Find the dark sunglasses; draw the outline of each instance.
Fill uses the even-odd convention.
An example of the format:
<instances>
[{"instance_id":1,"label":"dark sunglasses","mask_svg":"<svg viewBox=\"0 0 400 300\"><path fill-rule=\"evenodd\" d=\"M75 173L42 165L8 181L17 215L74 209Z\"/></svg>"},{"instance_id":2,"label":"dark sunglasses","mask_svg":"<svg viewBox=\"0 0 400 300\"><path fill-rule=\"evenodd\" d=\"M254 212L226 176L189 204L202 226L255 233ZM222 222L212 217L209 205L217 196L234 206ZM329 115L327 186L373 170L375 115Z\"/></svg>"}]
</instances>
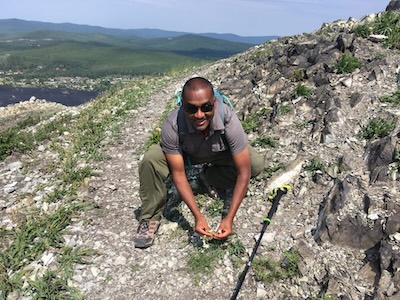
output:
<instances>
[{"instance_id":1,"label":"dark sunglasses","mask_svg":"<svg viewBox=\"0 0 400 300\"><path fill-rule=\"evenodd\" d=\"M213 110L214 104L208 103L206 103L199 107L197 106L189 104L187 104L184 106L186 113L191 114L195 114L198 110L200 108L201 111L205 113L210 112Z\"/></svg>"}]
</instances>

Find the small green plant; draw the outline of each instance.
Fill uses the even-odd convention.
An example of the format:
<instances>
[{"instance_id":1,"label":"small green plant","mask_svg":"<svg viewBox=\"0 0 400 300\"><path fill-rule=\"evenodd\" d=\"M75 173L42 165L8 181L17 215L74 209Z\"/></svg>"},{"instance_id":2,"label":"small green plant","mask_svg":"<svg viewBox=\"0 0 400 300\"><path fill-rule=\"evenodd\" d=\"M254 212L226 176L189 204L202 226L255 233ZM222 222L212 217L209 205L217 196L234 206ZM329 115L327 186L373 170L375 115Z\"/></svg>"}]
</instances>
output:
<instances>
[{"instance_id":1,"label":"small green plant","mask_svg":"<svg viewBox=\"0 0 400 300\"><path fill-rule=\"evenodd\" d=\"M198 285L202 276L205 275L210 275L214 270L214 268L219 259L223 258L224 251L219 247L219 243L216 243L212 241L208 243L209 247L208 248L203 248L189 255L187 265L189 271L195 275L195 281L196 285Z\"/></svg>"},{"instance_id":2,"label":"small green plant","mask_svg":"<svg viewBox=\"0 0 400 300\"><path fill-rule=\"evenodd\" d=\"M58 261L60 264L62 268L64 274L68 277L72 277L73 271L73 266L78 263L79 264L86 264L89 262L85 259L96 254L96 251L90 248L81 248L63 247L61 251L61 255L59 256Z\"/></svg>"},{"instance_id":3,"label":"small green plant","mask_svg":"<svg viewBox=\"0 0 400 300\"><path fill-rule=\"evenodd\" d=\"M381 59L385 58L385 54L382 52L376 52L375 54L374 52L374 57L377 59Z\"/></svg>"},{"instance_id":4,"label":"small green plant","mask_svg":"<svg viewBox=\"0 0 400 300\"><path fill-rule=\"evenodd\" d=\"M398 14L391 11L389 11L380 15L380 17L375 21L373 25L373 29L374 33L389 36L396 30L396 28L399 23L399 16Z\"/></svg>"},{"instance_id":5,"label":"small green plant","mask_svg":"<svg viewBox=\"0 0 400 300\"><path fill-rule=\"evenodd\" d=\"M35 281L30 283L31 288L35 291L32 299L36 300L43 299L81 299L80 294L78 290L74 288L69 286L67 280L59 276L56 272L52 271L46 271L42 278L37 278Z\"/></svg>"},{"instance_id":6,"label":"small green plant","mask_svg":"<svg viewBox=\"0 0 400 300\"><path fill-rule=\"evenodd\" d=\"M325 293L324 295L317 297L311 297L311 300L339 300L339 298L335 296L330 293Z\"/></svg>"},{"instance_id":7,"label":"small green plant","mask_svg":"<svg viewBox=\"0 0 400 300\"><path fill-rule=\"evenodd\" d=\"M262 176L268 178L270 177L278 171L283 168L284 168L284 164L280 163L276 164L273 164L266 167L263 173L264 176Z\"/></svg>"},{"instance_id":8,"label":"small green plant","mask_svg":"<svg viewBox=\"0 0 400 300\"><path fill-rule=\"evenodd\" d=\"M250 143L254 146L258 146L265 147L267 146L273 148L277 147L278 143L278 141L270 137L265 135L260 135L262 136L258 137L253 141Z\"/></svg>"},{"instance_id":9,"label":"small green plant","mask_svg":"<svg viewBox=\"0 0 400 300\"><path fill-rule=\"evenodd\" d=\"M159 144L161 141L161 128L157 127L155 128L154 128L150 135L150 136L146 141L144 147L144 151L148 150L149 149L151 145L155 144Z\"/></svg>"},{"instance_id":10,"label":"small green plant","mask_svg":"<svg viewBox=\"0 0 400 300\"><path fill-rule=\"evenodd\" d=\"M32 150L34 142L33 137L30 133L22 132L19 128L13 127L5 130L0 133L0 160L2 160L15 151L23 153Z\"/></svg>"},{"instance_id":11,"label":"small green plant","mask_svg":"<svg viewBox=\"0 0 400 300\"><path fill-rule=\"evenodd\" d=\"M388 135L392 132L396 125L396 120L392 119L393 120L389 120L379 117L370 120L367 125L362 128L359 134L359 138L370 140L376 138L380 138L384 137Z\"/></svg>"},{"instance_id":12,"label":"small green plant","mask_svg":"<svg viewBox=\"0 0 400 300\"><path fill-rule=\"evenodd\" d=\"M293 97L298 98L296 97L300 97L300 96L305 98L308 99L311 94L311 89L304 84L302 83L298 83L295 88L293 92Z\"/></svg>"},{"instance_id":13,"label":"small green plant","mask_svg":"<svg viewBox=\"0 0 400 300\"><path fill-rule=\"evenodd\" d=\"M326 168L324 163L321 158L317 157L316 157L312 159L311 160L304 168L306 170L312 172L312 174L314 174L318 171L324 172Z\"/></svg>"},{"instance_id":14,"label":"small green plant","mask_svg":"<svg viewBox=\"0 0 400 300\"><path fill-rule=\"evenodd\" d=\"M236 236L232 235L227 240L223 241L213 239L203 241L203 247L192 253L188 256L187 266L188 272L195 274L195 282L197 286L200 282L201 278L205 275L209 275L212 274L219 260L229 254L230 259L239 266L241 260L246 254L246 250L241 241L236 238Z\"/></svg>"},{"instance_id":15,"label":"small green plant","mask_svg":"<svg viewBox=\"0 0 400 300\"><path fill-rule=\"evenodd\" d=\"M141 270L142 267L138 264L131 264L130 263L129 268L132 272L136 272L140 270Z\"/></svg>"},{"instance_id":16,"label":"small green plant","mask_svg":"<svg viewBox=\"0 0 400 300\"><path fill-rule=\"evenodd\" d=\"M291 79L294 81L301 81L303 80L305 75L304 76L305 72L304 69L300 68L295 68L297 69L294 69L290 76L290 80Z\"/></svg>"},{"instance_id":17,"label":"small green plant","mask_svg":"<svg viewBox=\"0 0 400 300\"><path fill-rule=\"evenodd\" d=\"M300 260L300 256L297 250L292 250L290 251L286 251L282 260L278 261L273 260L268 258L264 258L256 257L253 262L252 266L255 274L256 280L264 282L264 284L268 284L277 280L292 278L300 275L300 271L298 265Z\"/></svg>"},{"instance_id":18,"label":"small green plant","mask_svg":"<svg viewBox=\"0 0 400 300\"><path fill-rule=\"evenodd\" d=\"M396 91L390 95L384 96L382 96L379 98L381 102L384 102L392 104L398 106L400 106L400 90L398 90Z\"/></svg>"},{"instance_id":19,"label":"small green plant","mask_svg":"<svg viewBox=\"0 0 400 300\"><path fill-rule=\"evenodd\" d=\"M283 116L287 114L291 111L291 107L289 105L285 104L281 104L280 106L279 104L278 111L278 115Z\"/></svg>"},{"instance_id":20,"label":"small green plant","mask_svg":"<svg viewBox=\"0 0 400 300\"><path fill-rule=\"evenodd\" d=\"M306 128L310 125L310 121L306 120L305 121L301 121L295 122L294 127L297 129L301 130Z\"/></svg>"},{"instance_id":21,"label":"small green plant","mask_svg":"<svg viewBox=\"0 0 400 300\"><path fill-rule=\"evenodd\" d=\"M260 126L259 116L256 114L248 114L245 119L241 122L243 128L246 133L249 133L257 131Z\"/></svg>"},{"instance_id":22,"label":"small green plant","mask_svg":"<svg viewBox=\"0 0 400 300\"><path fill-rule=\"evenodd\" d=\"M347 52L343 54L342 54L339 59L334 68L338 74L344 74L351 73L356 70L356 69L361 67L361 63L358 58L354 57L351 53Z\"/></svg>"},{"instance_id":23,"label":"small green plant","mask_svg":"<svg viewBox=\"0 0 400 300\"><path fill-rule=\"evenodd\" d=\"M352 29L352 33L354 33L358 36L365 38L367 38L371 33L372 35L372 28L369 26L365 24L356 26Z\"/></svg>"},{"instance_id":24,"label":"small green plant","mask_svg":"<svg viewBox=\"0 0 400 300\"><path fill-rule=\"evenodd\" d=\"M272 111L272 109L268 107L263 107L257 111L256 114L258 116L264 118L269 116Z\"/></svg>"},{"instance_id":25,"label":"small green plant","mask_svg":"<svg viewBox=\"0 0 400 300\"><path fill-rule=\"evenodd\" d=\"M223 207L223 201L222 201L218 199L213 199L211 202L210 201L206 207L206 209L207 213L212 217L216 217L221 215Z\"/></svg>"}]
</instances>

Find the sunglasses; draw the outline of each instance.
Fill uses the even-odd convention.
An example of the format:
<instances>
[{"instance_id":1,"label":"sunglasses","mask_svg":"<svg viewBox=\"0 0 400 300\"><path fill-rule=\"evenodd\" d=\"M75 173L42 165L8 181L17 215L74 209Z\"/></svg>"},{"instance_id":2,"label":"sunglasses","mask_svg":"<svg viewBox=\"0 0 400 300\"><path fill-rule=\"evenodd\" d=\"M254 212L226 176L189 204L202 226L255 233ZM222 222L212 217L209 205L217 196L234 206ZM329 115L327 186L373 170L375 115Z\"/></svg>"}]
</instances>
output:
<instances>
[{"instance_id":1,"label":"sunglasses","mask_svg":"<svg viewBox=\"0 0 400 300\"><path fill-rule=\"evenodd\" d=\"M213 110L214 104L208 103L206 103L199 107L197 106L189 104L187 104L184 106L186 113L191 114L195 114L198 110L200 108L201 111L205 113L210 112Z\"/></svg>"}]
</instances>

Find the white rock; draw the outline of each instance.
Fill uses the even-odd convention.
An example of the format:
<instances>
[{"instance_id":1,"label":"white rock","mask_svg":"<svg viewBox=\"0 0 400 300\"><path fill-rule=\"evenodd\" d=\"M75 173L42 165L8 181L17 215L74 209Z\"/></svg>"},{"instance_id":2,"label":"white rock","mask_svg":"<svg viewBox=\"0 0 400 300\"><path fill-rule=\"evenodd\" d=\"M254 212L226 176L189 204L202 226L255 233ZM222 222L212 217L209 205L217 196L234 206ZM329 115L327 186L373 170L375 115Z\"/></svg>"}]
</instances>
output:
<instances>
[{"instance_id":1,"label":"white rock","mask_svg":"<svg viewBox=\"0 0 400 300\"><path fill-rule=\"evenodd\" d=\"M114 264L115 265L125 265L127 261L127 259L126 258L122 256L119 256L115 259Z\"/></svg>"},{"instance_id":2,"label":"white rock","mask_svg":"<svg viewBox=\"0 0 400 300\"><path fill-rule=\"evenodd\" d=\"M166 234L171 233L177 230L178 226L178 223L174 222L169 222L171 223L163 224L159 229L159 234Z\"/></svg>"},{"instance_id":3,"label":"white rock","mask_svg":"<svg viewBox=\"0 0 400 300\"><path fill-rule=\"evenodd\" d=\"M393 237L395 240L400 241L400 233L398 232L394 234Z\"/></svg>"},{"instance_id":4,"label":"white rock","mask_svg":"<svg viewBox=\"0 0 400 300\"><path fill-rule=\"evenodd\" d=\"M91 273L94 277L96 277L100 274L100 270L99 269L95 267L91 267L90 269Z\"/></svg>"},{"instance_id":5,"label":"white rock","mask_svg":"<svg viewBox=\"0 0 400 300\"><path fill-rule=\"evenodd\" d=\"M367 215L368 219L373 220L378 220L379 218L379 216L377 212L374 212Z\"/></svg>"},{"instance_id":6,"label":"white rock","mask_svg":"<svg viewBox=\"0 0 400 300\"><path fill-rule=\"evenodd\" d=\"M265 232L263 236L261 241L261 245L266 246L271 243L275 240L276 232ZM258 234L255 236L255 240L258 240L260 236L260 234Z\"/></svg>"},{"instance_id":7,"label":"white rock","mask_svg":"<svg viewBox=\"0 0 400 300\"><path fill-rule=\"evenodd\" d=\"M13 183L8 184L4 186L3 190L5 194L10 194L16 191L16 188L17 182L13 182Z\"/></svg>"},{"instance_id":8,"label":"white rock","mask_svg":"<svg viewBox=\"0 0 400 300\"><path fill-rule=\"evenodd\" d=\"M55 258L54 253L52 253L45 251L47 252L44 252L41 258L41 262L42 261L44 266L48 266L49 265L53 262Z\"/></svg>"},{"instance_id":9,"label":"white rock","mask_svg":"<svg viewBox=\"0 0 400 300\"><path fill-rule=\"evenodd\" d=\"M75 275L73 275L72 279L77 282L81 283L83 281L83 277L81 275L77 274Z\"/></svg>"},{"instance_id":10,"label":"white rock","mask_svg":"<svg viewBox=\"0 0 400 300\"><path fill-rule=\"evenodd\" d=\"M266 299L267 293L267 292L264 288L258 287L257 286L256 297L258 299Z\"/></svg>"},{"instance_id":11,"label":"white rock","mask_svg":"<svg viewBox=\"0 0 400 300\"><path fill-rule=\"evenodd\" d=\"M19 161L18 161L8 164L7 168L12 172L14 172L18 170L22 169L23 165L23 163Z\"/></svg>"}]
</instances>

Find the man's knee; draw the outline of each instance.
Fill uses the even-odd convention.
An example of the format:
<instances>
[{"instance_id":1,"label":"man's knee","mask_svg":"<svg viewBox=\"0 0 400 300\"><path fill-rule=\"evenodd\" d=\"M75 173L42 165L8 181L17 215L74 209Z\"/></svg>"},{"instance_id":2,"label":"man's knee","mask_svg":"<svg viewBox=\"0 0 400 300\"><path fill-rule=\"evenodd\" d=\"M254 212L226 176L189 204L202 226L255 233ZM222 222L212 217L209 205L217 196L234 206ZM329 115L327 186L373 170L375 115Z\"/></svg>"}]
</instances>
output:
<instances>
[{"instance_id":1,"label":"man's knee","mask_svg":"<svg viewBox=\"0 0 400 300\"><path fill-rule=\"evenodd\" d=\"M264 159L263 155L262 155L254 150L255 149L252 149L251 154L251 177L254 177L258 175L263 171L264 171Z\"/></svg>"},{"instance_id":2,"label":"man's knee","mask_svg":"<svg viewBox=\"0 0 400 300\"><path fill-rule=\"evenodd\" d=\"M149 149L144 155L139 165L139 174L141 175L143 170L147 175L147 171L154 172L160 174L164 177L168 176L168 172L169 173L167 164L165 156L160 146L161 145L155 144L157 145L152 145ZM154 171L149 171L152 170Z\"/></svg>"}]
</instances>

